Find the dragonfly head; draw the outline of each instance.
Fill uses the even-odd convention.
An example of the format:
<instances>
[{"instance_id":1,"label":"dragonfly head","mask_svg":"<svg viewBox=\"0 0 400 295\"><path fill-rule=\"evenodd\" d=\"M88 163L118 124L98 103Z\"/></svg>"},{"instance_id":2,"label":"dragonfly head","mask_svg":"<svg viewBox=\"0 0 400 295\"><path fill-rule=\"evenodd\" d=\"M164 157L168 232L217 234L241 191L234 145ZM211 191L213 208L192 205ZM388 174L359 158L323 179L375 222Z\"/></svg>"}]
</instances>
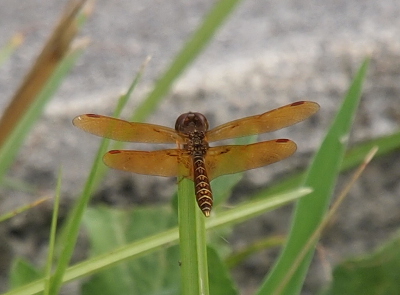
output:
<instances>
[{"instance_id":1,"label":"dragonfly head","mask_svg":"<svg viewBox=\"0 0 400 295\"><path fill-rule=\"evenodd\" d=\"M195 112L189 112L181 115L177 118L175 126L175 130L180 133L186 134L190 132L196 131L200 131L205 132L208 130L209 126L208 122L206 118L203 114Z\"/></svg>"}]
</instances>

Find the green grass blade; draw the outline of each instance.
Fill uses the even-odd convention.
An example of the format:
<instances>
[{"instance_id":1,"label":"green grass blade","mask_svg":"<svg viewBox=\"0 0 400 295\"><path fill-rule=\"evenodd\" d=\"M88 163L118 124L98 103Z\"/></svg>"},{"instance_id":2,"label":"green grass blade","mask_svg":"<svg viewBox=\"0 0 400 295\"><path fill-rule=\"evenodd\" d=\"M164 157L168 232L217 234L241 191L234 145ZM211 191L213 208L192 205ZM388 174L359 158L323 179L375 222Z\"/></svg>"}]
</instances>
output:
<instances>
[{"instance_id":1,"label":"green grass blade","mask_svg":"<svg viewBox=\"0 0 400 295\"><path fill-rule=\"evenodd\" d=\"M373 139L358 145L350 149L346 154L341 170L347 170L356 166L360 164L364 159L367 154L373 147L377 146L378 148L377 155L376 153L375 158L380 156L385 155L391 152L399 149L400 145L400 131L398 132Z\"/></svg>"},{"instance_id":2,"label":"green grass blade","mask_svg":"<svg viewBox=\"0 0 400 295\"><path fill-rule=\"evenodd\" d=\"M183 294L198 294L199 290L204 294L209 294L207 246L205 227L205 218L203 214L196 204L193 182L186 179L182 179L178 181L178 208L179 222L180 240L181 260L182 286ZM239 173L237 175L229 177L220 177L225 179L225 182L220 182L218 189L214 190L220 197L220 202L227 197L226 191L232 189L233 185L237 183L241 178L243 174ZM253 140L253 138L246 138L246 142Z\"/></svg>"},{"instance_id":3,"label":"green grass blade","mask_svg":"<svg viewBox=\"0 0 400 295\"><path fill-rule=\"evenodd\" d=\"M64 283L92 274L111 267L127 259L135 259L163 248L176 244L178 240L178 227L126 245L80 263L69 268L65 273L63 280ZM268 211L275 209L310 193L310 189L304 188L271 197L267 199L249 201L235 208L219 214L214 218L207 219L206 226L207 230L233 225L255 217ZM41 279L6 293L2 295L28 295L43 291L44 279Z\"/></svg>"},{"instance_id":4,"label":"green grass blade","mask_svg":"<svg viewBox=\"0 0 400 295\"><path fill-rule=\"evenodd\" d=\"M86 280L82 287L81 294L100 294L104 295L125 294L161 294L179 294L180 283L179 250L177 246L166 248L161 248L156 252L134 260L126 260L113 267L94 274ZM96 208L88 208L84 216L83 223L88 233L90 244L90 257L106 253L122 246L162 232L176 226L177 222L177 216L171 212L170 208L164 207L138 207L126 209L115 209L103 206L96 206Z\"/></svg>"},{"instance_id":5,"label":"green grass blade","mask_svg":"<svg viewBox=\"0 0 400 295\"><path fill-rule=\"evenodd\" d=\"M52 264L54 256L55 243L57 224L58 215L61 191L61 185L62 173L60 168L57 183L55 200L54 202L51 226L50 234L49 247L47 258L46 267L46 275L44 295L49 295L50 293L51 280L52 268Z\"/></svg>"},{"instance_id":6,"label":"green grass blade","mask_svg":"<svg viewBox=\"0 0 400 295\"><path fill-rule=\"evenodd\" d=\"M378 151L375 157L376 158L397 150L400 148L400 131L395 133L376 138L360 144L358 144L349 150L346 154L341 166L340 170L341 172L346 171L360 164L363 160L372 147L376 146L378 147ZM253 196L252 198L261 198L266 197L273 194L279 193L285 190L292 189L299 186L302 182L305 176L305 171L297 174L290 176L276 184L269 187L261 191Z\"/></svg>"},{"instance_id":7,"label":"green grass blade","mask_svg":"<svg viewBox=\"0 0 400 295\"><path fill-rule=\"evenodd\" d=\"M200 294L200 287L198 279L199 275L197 249L196 222L196 204L194 194L193 183L189 180L181 177L178 181L178 210L179 232L179 239L181 266L182 286L181 286L183 294Z\"/></svg>"},{"instance_id":8,"label":"green grass blade","mask_svg":"<svg viewBox=\"0 0 400 295\"><path fill-rule=\"evenodd\" d=\"M78 48L66 56L57 68L54 73L40 93L35 101L17 125L0 150L0 180L3 180L5 174L13 162L18 151L24 139L30 131L41 114L45 106L52 97L60 85L83 51L83 48Z\"/></svg>"},{"instance_id":9,"label":"green grass blade","mask_svg":"<svg viewBox=\"0 0 400 295\"><path fill-rule=\"evenodd\" d=\"M120 117L123 110L132 94L142 77L150 58L147 58L143 63L138 72L135 76L128 89L126 93L120 96L117 106L112 115L114 117ZM95 175L93 189L96 189L104 178L109 168L104 165L99 165L97 174ZM111 149L115 150L122 149L125 143L121 142L116 142L112 145ZM150 103L147 99L142 103L146 104ZM136 114L137 111L133 113Z\"/></svg>"},{"instance_id":10,"label":"green grass blade","mask_svg":"<svg viewBox=\"0 0 400 295\"><path fill-rule=\"evenodd\" d=\"M68 265L74 249L80 226L82 218L95 186L104 175L98 173L99 171L99 166L103 165L102 162L102 158L108 147L110 140L106 139L103 139L97 153L88 178L86 182L82 193L70 214L63 233L62 243L64 246L61 253L59 261L52 280L54 283L51 289L51 294L55 294L58 293L63 277ZM141 75L140 71L133 81L126 94L120 97L117 108L114 112L114 116L119 116L127 102L130 95L137 83ZM106 173L103 168L103 173Z\"/></svg>"},{"instance_id":11,"label":"green grass blade","mask_svg":"<svg viewBox=\"0 0 400 295\"><path fill-rule=\"evenodd\" d=\"M0 146L2 147L14 131L19 123L24 117L27 111L32 108L32 104L37 100L38 96L48 84L49 80L54 77L54 73L66 56L70 51L70 45L77 32L76 17L85 1L69 1L58 22L33 65L27 73L21 84L15 92L10 102L4 111L0 119Z\"/></svg>"},{"instance_id":12,"label":"green grass blade","mask_svg":"<svg viewBox=\"0 0 400 295\"><path fill-rule=\"evenodd\" d=\"M283 280L288 269L290 269L298 254L305 245L321 221L326 211L345 151L352 122L360 100L363 83L370 59L366 59L360 68L332 125L328 133L314 159L305 179L304 184L314 189L313 193L305 198L299 201L296 207L289 236L286 244L276 264L257 294L299 294L313 254L313 250L311 250L291 279L288 284L284 284Z\"/></svg>"},{"instance_id":13,"label":"green grass blade","mask_svg":"<svg viewBox=\"0 0 400 295\"><path fill-rule=\"evenodd\" d=\"M239 293L235 284L231 277L229 270L226 265L221 258L217 251L213 248L209 246L207 249L207 254L209 258L210 288L210 294L215 295L238 295Z\"/></svg>"},{"instance_id":14,"label":"green grass blade","mask_svg":"<svg viewBox=\"0 0 400 295\"><path fill-rule=\"evenodd\" d=\"M279 235L274 235L276 236L267 237L263 239L256 241L245 248L227 257L225 261L227 267L232 268L240 264L246 259L252 255L261 251L275 247L281 247L285 241L285 236Z\"/></svg>"},{"instance_id":15,"label":"green grass blade","mask_svg":"<svg viewBox=\"0 0 400 295\"><path fill-rule=\"evenodd\" d=\"M61 241L62 249L52 280L52 285L50 290L50 294L58 294L65 272L67 268L75 246L83 214L89 201L93 190L94 180L103 155L108 145L109 141L108 139L104 139L99 148L91 170L81 195L78 199L69 215L62 233Z\"/></svg>"},{"instance_id":16,"label":"green grass blade","mask_svg":"<svg viewBox=\"0 0 400 295\"><path fill-rule=\"evenodd\" d=\"M214 218L207 219L206 226L207 229L213 228L214 229L219 228L225 226L232 226L234 225L256 217L265 212L273 210L281 206L308 194L313 191L309 188L299 188L295 190L275 195L265 199L259 199L248 201L236 206L235 208L220 213Z\"/></svg>"},{"instance_id":17,"label":"green grass blade","mask_svg":"<svg viewBox=\"0 0 400 295\"><path fill-rule=\"evenodd\" d=\"M32 282L36 280L37 284L39 288L43 289L44 284L44 280L39 278L43 277L43 272L39 271L33 264L21 258L18 258L13 261L11 268L9 280L9 285L11 289L19 290L19 288L24 289ZM19 294L26 294L24 291ZM35 294L34 292L29 294ZM28 288L28 292L30 291Z\"/></svg>"},{"instance_id":18,"label":"green grass blade","mask_svg":"<svg viewBox=\"0 0 400 295\"><path fill-rule=\"evenodd\" d=\"M196 223L196 227L195 231L196 235L198 271L198 278L201 294L208 295L210 294L209 287L208 259L207 256L207 241L205 224L206 218L203 214L199 208L196 208L195 213ZM192 195L193 200L195 195Z\"/></svg>"},{"instance_id":19,"label":"green grass blade","mask_svg":"<svg viewBox=\"0 0 400 295\"><path fill-rule=\"evenodd\" d=\"M152 113L164 95L166 95L176 78L190 65L212 38L216 31L222 24L240 1L241 0L232 0L228 1L224 0L219 0L214 6L206 17L205 17L203 22L191 38L185 45L175 58L172 63L157 83L154 89L145 100L149 102L141 105L138 108L133 121L141 122Z\"/></svg>"},{"instance_id":20,"label":"green grass blade","mask_svg":"<svg viewBox=\"0 0 400 295\"><path fill-rule=\"evenodd\" d=\"M120 97L116 108L113 113L114 118L115 117L119 117L121 114L133 92L140 81L147 66L150 60L150 57L147 57L142 64L134 78L126 93ZM150 102L149 100L145 100L143 104L149 104ZM135 111L138 112L138 110Z\"/></svg>"},{"instance_id":21,"label":"green grass blade","mask_svg":"<svg viewBox=\"0 0 400 295\"><path fill-rule=\"evenodd\" d=\"M36 206L48 200L50 198L48 197L43 197L33 202L19 207L9 212L0 215L0 223L15 216Z\"/></svg>"},{"instance_id":22,"label":"green grass blade","mask_svg":"<svg viewBox=\"0 0 400 295\"><path fill-rule=\"evenodd\" d=\"M182 294L208 294L208 277L205 232L204 216L197 206L194 191L193 182L183 178L178 180L178 209L179 231L179 241L181 260Z\"/></svg>"}]
</instances>

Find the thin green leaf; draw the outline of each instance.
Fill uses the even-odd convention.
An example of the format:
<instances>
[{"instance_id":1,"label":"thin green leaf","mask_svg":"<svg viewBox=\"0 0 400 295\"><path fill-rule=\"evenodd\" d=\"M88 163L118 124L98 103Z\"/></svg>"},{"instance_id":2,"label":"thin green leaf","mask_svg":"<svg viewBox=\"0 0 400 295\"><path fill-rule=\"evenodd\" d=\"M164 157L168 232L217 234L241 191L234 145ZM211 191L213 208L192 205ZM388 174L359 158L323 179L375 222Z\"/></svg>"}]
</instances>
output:
<instances>
[{"instance_id":1,"label":"thin green leaf","mask_svg":"<svg viewBox=\"0 0 400 295\"><path fill-rule=\"evenodd\" d=\"M391 152L399 149L400 145L400 131L395 133L372 139L366 142L359 144L352 148L347 152L342 165L341 170L344 171L352 168L360 164L371 149L375 146L379 148L375 157L376 158L380 156L385 155Z\"/></svg>"},{"instance_id":2,"label":"thin green leaf","mask_svg":"<svg viewBox=\"0 0 400 295\"><path fill-rule=\"evenodd\" d=\"M150 61L149 56L143 63L140 68L135 77L131 83L126 93L120 96L117 106L111 116L119 118L123 110L136 87L141 79L149 61ZM109 168L104 165L99 165L97 174L95 175L93 189L96 189L101 183L106 175ZM115 150L122 149L125 143L121 142L113 142L111 149ZM142 103L146 104L150 103L147 99ZM133 114L133 118L137 111L137 110Z\"/></svg>"},{"instance_id":3,"label":"thin green leaf","mask_svg":"<svg viewBox=\"0 0 400 295\"><path fill-rule=\"evenodd\" d=\"M182 294L208 294L208 274L206 270L204 275L204 268L199 265L207 265L207 257L205 251L205 236L204 217L197 206L194 191L193 182L187 179L182 178L178 180L178 203L179 237L179 242L181 257Z\"/></svg>"},{"instance_id":4,"label":"thin green leaf","mask_svg":"<svg viewBox=\"0 0 400 295\"><path fill-rule=\"evenodd\" d=\"M183 294L197 294L200 289L202 294L209 294L208 275L206 244L207 245L204 222L205 218L198 207L195 201L195 193L193 188L193 182L186 179L180 179L178 182L178 206L179 218L180 240L180 245L182 265L181 269L182 277L182 286ZM241 179L243 174L239 173L233 177L231 177L224 183L219 181L219 185L213 184L213 189L220 197L220 203L223 197L228 198L227 191L232 189L235 184ZM242 139L239 140L246 142L252 141L254 137ZM225 181L228 178L223 177Z\"/></svg>"},{"instance_id":5,"label":"thin green leaf","mask_svg":"<svg viewBox=\"0 0 400 295\"><path fill-rule=\"evenodd\" d=\"M79 57L83 53L83 48L78 48L66 56L57 68L40 93L35 101L17 125L0 150L0 180L2 180L15 158L23 141L34 125L35 121L37 121L45 106L54 95L54 94L59 87L71 68L72 68Z\"/></svg>"},{"instance_id":6,"label":"thin green leaf","mask_svg":"<svg viewBox=\"0 0 400 295\"><path fill-rule=\"evenodd\" d=\"M69 268L65 273L63 280L64 283L92 274L113 266L127 259L135 259L177 243L178 239L178 228L174 228L164 232L148 237L136 242L126 245L80 263ZM267 199L249 201L232 209L222 213L215 217L211 218L206 221L206 229L214 229L233 225L255 217L261 214L275 209L299 198L311 192L310 189L302 188L297 190L271 197ZM39 280L6 293L3 295L28 295L43 291L44 279Z\"/></svg>"},{"instance_id":7,"label":"thin green leaf","mask_svg":"<svg viewBox=\"0 0 400 295\"><path fill-rule=\"evenodd\" d=\"M58 22L53 31L30 70L19 87L14 94L10 102L3 113L0 119L0 146L2 147L14 131L17 126L38 98L38 96L49 83L49 80L54 77L54 73L59 67L61 63L70 50L70 45L77 32L76 17L85 1L70 1L65 8Z\"/></svg>"},{"instance_id":8,"label":"thin green leaf","mask_svg":"<svg viewBox=\"0 0 400 295\"><path fill-rule=\"evenodd\" d=\"M17 258L13 262L10 273L10 284L11 290L21 286L25 287L29 283L42 277L43 273L38 270L29 262L21 258ZM42 285L43 288L43 282Z\"/></svg>"},{"instance_id":9,"label":"thin green leaf","mask_svg":"<svg viewBox=\"0 0 400 295\"><path fill-rule=\"evenodd\" d=\"M283 280L287 271L292 265L298 254L304 246L321 221L326 211L345 151L349 135L352 122L360 100L362 86L369 63L369 58L361 66L331 127L328 133L314 159L305 179L304 184L314 189L312 194L298 202L295 211L289 236L286 244L275 266L258 292L258 294L299 294L312 257L313 250L306 256L299 268L288 284L284 284Z\"/></svg>"},{"instance_id":10,"label":"thin green leaf","mask_svg":"<svg viewBox=\"0 0 400 295\"><path fill-rule=\"evenodd\" d=\"M205 224L206 218L198 207L195 211L196 222L196 226L195 230L196 234L197 257L198 267L198 280L200 288L201 294L208 295L210 294L209 285L208 261L207 254L207 241Z\"/></svg>"},{"instance_id":11,"label":"thin green leaf","mask_svg":"<svg viewBox=\"0 0 400 295\"><path fill-rule=\"evenodd\" d=\"M226 258L225 262L228 267L232 268L238 265L250 256L262 250L271 249L269 248L281 246L285 242L285 237L280 235L281 236L273 236L258 240L254 243L251 244L245 248L235 253Z\"/></svg>"},{"instance_id":12,"label":"thin green leaf","mask_svg":"<svg viewBox=\"0 0 400 295\"><path fill-rule=\"evenodd\" d=\"M57 182L56 193L53 209L51 228L50 233L49 248L47 257L46 268L46 280L44 295L48 295L49 294L52 282L51 281L51 277L54 255L55 243L56 235L57 223L59 208L61 189L61 185L62 173L60 168Z\"/></svg>"},{"instance_id":13,"label":"thin green leaf","mask_svg":"<svg viewBox=\"0 0 400 295\"><path fill-rule=\"evenodd\" d=\"M97 152L89 175L82 192L68 218L65 226L62 238L61 237L63 247L54 275L53 280L55 288L51 288L51 294L55 294L58 293L61 282L70 260L75 246L82 218L96 184L103 175L98 176L99 166L103 165L102 162L102 158L108 147L110 140L105 138L103 139ZM125 95L121 96L114 114L117 118L126 104L130 95L134 89L143 72L144 68L144 66L137 74ZM100 171L104 173L104 169Z\"/></svg>"},{"instance_id":14,"label":"thin green leaf","mask_svg":"<svg viewBox=\"0 0 400 295\"><path fill-rule=\"evenodd\" d=\"M94 181L99 164L100 165L102 156L106 150L109 140L104 139L99 148L88 178L86 182L82 193L78 199L69 215L62 233L61 239L62 250L52 278L52 285L50 291L51 294L58 294L60 288L63 280L64 275L69 263L76 243L83 214L86 209L92 193Z\"/></svg>"},{"instance_id":15,"label":"thin green leaf","mask_svg":"<svg viewBox=\"0 0 400 295\"><path fill-rule=\"evenodd\" d=\"M50 198L48 197L44 197L29 204L25 205L22 206L10 212L4 214L0 216L0 223L17 215L25 211L37 206L42 203L48 200Z\"/></svg>"},{"instance_id":16,"label":"thin green leaf","mask_svg":"<svg viewBox=\"0 0 400 295\"><path fill-rule=\"evenodd\" d=\"M135 260L126 260L111 268L100 272L94 275L84 284L82 294L100 294L104 295L125 294L178 294L180 289L179 251L177 245L140 258ZM98 255L110 251L127 243L139 240L144 237L158 233L176 225L176 216L171 211L164 208L137 208L126 210L120 210L103 207L87 210L84 220L91 242L91 255Z\"/></svg>"},{"instance_id":17,"label":"thin green leaf","mask_svg":"<svg viewBox=\"0 0 400 295\"><path fill-rule=\"evenodd\" d=\"M209 262L209 266L210 294L215 295L235 295L240 294L232 278L226 265L218 254L216 250L210 246L206 248Z\"/></svg>"},{"instance_id":18,"label":"thin green leaf","mask_svg":"<svg viewBox=\"0 0 400 295\"><path fill-rule=\"evenodd\" d=\"M348 150L342 163L340 170L341 172L346 171L360 164L363 160L372 147L376 146L379 148L375 158L382 156L394 151L398 150L400 147L400 131L392 134L372 139L366 142L358 144L352 148ZM290 176L276 184L269 187L261 191L253 196L252 198L261 198L284 191L284 190L293 189L301 184L305 176L305 171L297 174Z\"/></svg>"}]
</instances>

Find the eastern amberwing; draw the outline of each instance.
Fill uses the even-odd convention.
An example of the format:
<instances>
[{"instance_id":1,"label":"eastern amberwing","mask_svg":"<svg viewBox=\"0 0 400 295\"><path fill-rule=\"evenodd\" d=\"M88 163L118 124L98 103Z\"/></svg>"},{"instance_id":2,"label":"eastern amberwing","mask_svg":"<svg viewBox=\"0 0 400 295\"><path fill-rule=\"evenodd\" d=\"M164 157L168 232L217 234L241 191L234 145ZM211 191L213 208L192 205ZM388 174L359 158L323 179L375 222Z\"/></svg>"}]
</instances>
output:
<instances>
[{"instance_id":1,"label":"eastern amberwing","mask_svg":"<svg viewBox=\"0 0 400 295\"><path fill-rule=\"evenodd\" d=\"M248 117L229 122L209 130L209 123L203 114L191 112L180 115L176 121L175 130L168 127L144 123L130 122L114 118L93 114L80 115L73 120L74 125L87 132L100 136L120 141L147 143L177 143L179 148L153 151L119 150L111 150L104 155L103 160L109 167L141 174L162 176L166 177L181 176L191 179L195 185L195 192L198 205L206 217L210 216L213 200L210 181L222 175L236 173L264 166L285 159L294 153L297 147L295 143L288 139L278 139L246 145L229 145L210 147L208 143L222 140L270 132L295 124L309 117L319 110L319 106L316 102L304 101L299 101L262 114Z\"/></svg>"}]
</instances>

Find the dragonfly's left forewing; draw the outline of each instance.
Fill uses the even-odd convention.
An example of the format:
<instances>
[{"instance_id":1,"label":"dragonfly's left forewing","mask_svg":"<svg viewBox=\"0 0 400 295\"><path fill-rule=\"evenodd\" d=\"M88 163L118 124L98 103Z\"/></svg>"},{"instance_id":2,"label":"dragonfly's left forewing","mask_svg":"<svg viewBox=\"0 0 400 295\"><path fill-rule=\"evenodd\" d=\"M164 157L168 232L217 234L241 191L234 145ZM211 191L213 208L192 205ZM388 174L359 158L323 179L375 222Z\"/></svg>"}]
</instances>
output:
<instances>
[{"instance_id":1,"label":"dragonfly's left forewing","mask_svg":"<svg viewBox=\"0 0 400 295\"><path fill-rule=\"evenodd\" d=\"M167 127L158 125L143 123L130 122L115 118L94 114L86 114L75 117L73 121L74 125L85 131L99 136L121 141L148 143L176 143L182 140L175 130Z\"/></svg>"},{"instance_id":2,"label":"dragonfly's left forewing","mask_svg":"<svg viewBox=\"0 0 400 295\"><path fill-rule=\"evenodd\" d=\"M188 178L193 179L193 168L191 159L184 151L177 149L166 149L168 150L150 151L120 150L113 150L106 153L103 158L104 163L111 168L132 172L140 174L161 176L168 177L175 177L179 175Z\"/></svg>"}]
</instances>

